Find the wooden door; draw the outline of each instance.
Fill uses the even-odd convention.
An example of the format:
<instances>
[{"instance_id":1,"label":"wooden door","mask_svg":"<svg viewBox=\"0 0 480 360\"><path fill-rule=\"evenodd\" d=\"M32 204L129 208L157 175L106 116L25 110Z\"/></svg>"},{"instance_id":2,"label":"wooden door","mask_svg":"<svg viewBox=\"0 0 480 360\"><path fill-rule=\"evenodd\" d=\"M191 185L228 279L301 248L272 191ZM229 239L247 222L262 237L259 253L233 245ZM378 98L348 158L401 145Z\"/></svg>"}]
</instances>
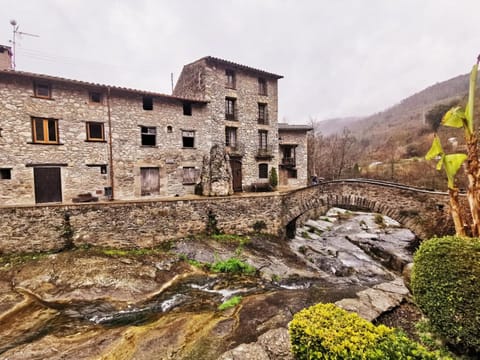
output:
<instances>
[{"instance_id":1,"label":"wooden door","mask_svg":"<svg viewBox=\"0 0 480 360\"><path fill-rule=\"evenodd\" d=\"M159 172L159 168L141 168L141 196L154 195L158 195L160 187Z\"/></svg>"},{"instance_id":2,"label":"wooden door","mask_svg":"<svg viewBox=\"0 0 480 360\"><path fill-rule=\"evenodd\" d=\"M61 179L61 171L60 167L34 167L34 177L35 199L36 203L57 202L62 202Z\"/></svg>"},{"instance_id":3,"label":"wooden door","mask_svg":"<svg viewBox=\"0 0 480 360\"><path fill-rule=\"evenodd\" d=\"M238 160L231 160L230 163L231 168L232 172L232 179L233 191L237 192L241 192L242 190L242 163Z\"/></svg>"}]
</instances>

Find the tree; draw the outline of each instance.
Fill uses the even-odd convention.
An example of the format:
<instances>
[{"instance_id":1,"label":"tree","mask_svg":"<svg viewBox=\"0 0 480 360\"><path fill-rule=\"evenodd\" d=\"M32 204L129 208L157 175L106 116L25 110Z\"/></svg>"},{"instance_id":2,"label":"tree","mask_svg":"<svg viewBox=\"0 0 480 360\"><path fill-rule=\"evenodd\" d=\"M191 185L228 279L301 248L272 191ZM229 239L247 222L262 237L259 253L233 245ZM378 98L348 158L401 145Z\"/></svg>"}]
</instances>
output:
<instances>
[{"instance_id":1,"label":"tree","mask_svg":"<svg viewBox=\"0 0 480 360\"><path fill-rule=\"evenodd\" d=\"M458 198L458 189L455 184L455 176L465 160L466 162L465 170L468 181L467 197L471 216L471 221L469 225L469 229L472 236L476 237L480 235L480 166L478 156L478 135L474 128L474 106L476 83L480 58L480 54L475 65L474 65L470 74L470 79L468 100L465 109L459 106L454 107L447 111L443 117L441 123L442 125L456 128L463 128L465 140L467 145L467 154L460 153L450 154L445 154L440 143L439 138L435 135L432 145L426 156L427 160L438 158L437 171L444 167L447 176L452 217L454 222L457 235L466 235L464 224L468 224L463 214L461 213Z\"/></svg>"}]
</instances>

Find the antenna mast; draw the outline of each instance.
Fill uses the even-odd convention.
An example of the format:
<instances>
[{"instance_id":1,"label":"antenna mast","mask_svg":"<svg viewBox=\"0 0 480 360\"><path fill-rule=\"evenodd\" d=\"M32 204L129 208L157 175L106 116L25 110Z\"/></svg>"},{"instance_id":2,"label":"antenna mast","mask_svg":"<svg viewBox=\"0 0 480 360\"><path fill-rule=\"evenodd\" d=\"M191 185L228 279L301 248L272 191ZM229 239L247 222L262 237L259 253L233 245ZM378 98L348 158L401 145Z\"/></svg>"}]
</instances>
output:
<instances>
[{"instance_id":1,"label":"antenna mast","mask_svg":"<svg viewBox=\"0 0 480 360\"><path fill-rule=\"evenodd\" d=\"M12 45L12 54L13 52L12 59L12 66L14 71L16 67L16 38L17 34L20 35L24 35L34 37L39 37L39 35L23 32L19 31L19 25L18 25L16 20L13 19L9 21L13 28L13 37L11 41Z\"/></svg>"}]
</instances>

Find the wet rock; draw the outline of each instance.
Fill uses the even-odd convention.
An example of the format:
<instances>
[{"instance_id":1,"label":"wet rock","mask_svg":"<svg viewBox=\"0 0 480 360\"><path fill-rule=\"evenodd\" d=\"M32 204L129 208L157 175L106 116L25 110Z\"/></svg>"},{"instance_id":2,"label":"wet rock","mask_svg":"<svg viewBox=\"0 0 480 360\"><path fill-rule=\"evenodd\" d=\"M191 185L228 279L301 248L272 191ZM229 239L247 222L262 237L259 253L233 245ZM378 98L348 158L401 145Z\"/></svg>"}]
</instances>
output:
<instances>
[{"instance_id":1,"label":"wet rock","mask_svg":"<svg viewBox=\"0 0 480 360\"><path fill-rule=\"evenodd\" d=\"M263 347L268 354L270 359L276 359L293 360L293 356L290 351L290 339L288 331L286 328L277 328L269 331L261 335L258 340L257 343Z\"/></svg>"},{"instance_id":2,"label":"wet rock","mask_svg":"<svg viewBox=\"0 0 480 360\"><path fill-rule=\"evenodd\" d=\"M255 343L250 344L242 344L237 347L236 348L225 353L218 358L218 360L270 360L269 356L262 346Z\"/></svg>"}]
</instances>

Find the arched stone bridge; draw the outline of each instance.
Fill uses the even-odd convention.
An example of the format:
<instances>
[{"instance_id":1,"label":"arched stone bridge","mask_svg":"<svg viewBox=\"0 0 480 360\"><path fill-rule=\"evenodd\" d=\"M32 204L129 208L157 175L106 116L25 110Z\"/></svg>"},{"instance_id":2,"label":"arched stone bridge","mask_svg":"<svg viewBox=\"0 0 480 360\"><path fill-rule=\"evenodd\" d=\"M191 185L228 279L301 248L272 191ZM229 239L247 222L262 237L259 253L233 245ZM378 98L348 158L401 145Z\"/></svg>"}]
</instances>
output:
<instances>
[{"instance_id":1,"label":"arched stone bridge","mask_svg":"<svg viewBox=\"0 0 480 360\"><path fill-rule=\"evenodd\" d=\"M453 233L453 224L449 212L449 197L446 192L430 191L423 189L388 182L364 179L347 179L324 182L317 185L301 189L288 193L283 200L282 226L287 229L287 234L292 233L297 223L305 220L315 214L318 215L332 207L338 207L346 209L361 210L378 213L389 216L411 230L421 239L429 238L435 234L439 235Z\"/></svg>"},{"instance_id":2,"label":"arched stone bridge","mask_svg":"<svg viewBox=\"0 0 480 360\"><path fill-rule=\"evenodd\" d=\"M238 234L250 232L261 225L266 232L273 234L292 234L298 224L310 217L324 213L331 207L377 212L392 218L411 230L422 240L432 236L453 233L453 226L448 211L448 194L379 181L355 179L324 182L318 185L287 192L243 194L225 197L193 197L95 203L18 206L0 206L0 253L47 251L58 251L73 241L75 245L87 244L114 248L151 247L205 231L208 224L215 223L221 232Z\"/></svg>"}]
</instances>

